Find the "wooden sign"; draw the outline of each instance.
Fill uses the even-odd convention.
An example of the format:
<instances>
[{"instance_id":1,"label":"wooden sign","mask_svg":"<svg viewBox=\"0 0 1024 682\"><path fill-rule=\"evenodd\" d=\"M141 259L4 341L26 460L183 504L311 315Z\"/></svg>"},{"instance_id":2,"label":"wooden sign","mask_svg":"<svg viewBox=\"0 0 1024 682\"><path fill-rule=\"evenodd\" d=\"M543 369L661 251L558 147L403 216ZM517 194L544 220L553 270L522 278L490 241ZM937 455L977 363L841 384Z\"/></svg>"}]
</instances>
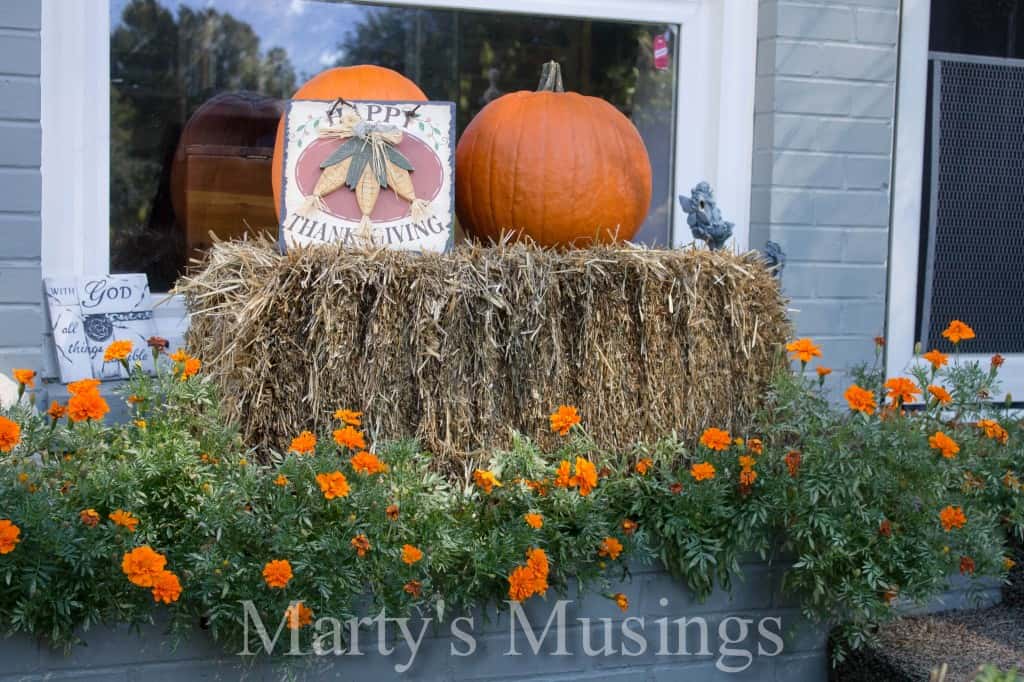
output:
<instances>
[{"instance_id":1,"label":"wooden sign","mask_svg":"<svg viewBox=\"0 0 1024 682\"><path fill-rule=\"evenodd\" d=\"M147 277L143 274L124 274L119 275L52 277L44 278L44 288L61 380L66 383L87 378L105 379L119 379L127 376L120 362L103 362L104 350L115 340L129 340L134 344L129 363L141 362L146 371L153 371L152 354L146 340L157 334Z\"/></svg>"},{"instance_id":2,"label":"wooden sign","mask_svg":"<svg viewBox=\"0 0 1024 682\"><path fill-rule=\"evenodd\" d=\"M337 243L355 247L378 247L422 251L444 251L451 245L453 232L453 175L454 105L450 102L393 102L294 100L289 103L286 119L280 224L280 247Z\"/></svg>"}]
</instances>

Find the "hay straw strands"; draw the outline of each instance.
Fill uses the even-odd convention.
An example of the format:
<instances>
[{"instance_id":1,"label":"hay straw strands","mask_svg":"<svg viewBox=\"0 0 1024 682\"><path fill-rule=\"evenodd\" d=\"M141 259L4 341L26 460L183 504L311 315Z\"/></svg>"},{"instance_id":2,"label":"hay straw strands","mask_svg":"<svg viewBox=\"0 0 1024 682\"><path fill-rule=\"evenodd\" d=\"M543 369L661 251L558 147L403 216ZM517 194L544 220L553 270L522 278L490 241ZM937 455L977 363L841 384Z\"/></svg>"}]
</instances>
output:
<instances>
[{"instance_id":1,"label":"hay straw strands","mask_svg":"<svg viewBox=\"0 0 1024 682\"><path fill-rule=\"evenodd\" d=\"M271 241L217 243L198 271L178 284L192 312L189 342L222 390L229 416L239 421L248 444L282 448L301 429L329 427L334 409L346 407L363 411L370 434L386 439L414 436L441 458L459 458L509 444L513 428L552 446L546 416L561 403L577 405L588 429L603 448L625 448L675 432L691 437L709 425L741 431L758 407L770 377L783 361L779 349L791 332L777 283L752 253L739 255L695 249L661 251L619 246L555 252L517 243L490 247L464 245L447 254L346 250L340 247L297 248L282 256Z\"/></svg>"}]
</instances>

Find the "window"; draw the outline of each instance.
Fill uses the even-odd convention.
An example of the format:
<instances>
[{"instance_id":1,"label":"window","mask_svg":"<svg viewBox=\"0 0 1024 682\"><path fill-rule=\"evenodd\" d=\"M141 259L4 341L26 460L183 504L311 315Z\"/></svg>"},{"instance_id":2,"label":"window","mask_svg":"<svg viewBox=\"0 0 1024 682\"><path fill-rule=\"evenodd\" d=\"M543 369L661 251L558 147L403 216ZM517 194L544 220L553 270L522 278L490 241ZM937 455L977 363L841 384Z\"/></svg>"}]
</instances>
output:
<instances>
[{"instance_id":1,"label":"window","mask_svg":"<svg viewBox=\"0 0 1024 682\"><path fill-rule=\"evenodd\" d=\"M266 207L267 129L273 118L273 101L327 65L372 61L404 71L432 97L457 101L460 126L494 93L536 87L540 63L553 57L563 62L568 87L607 98L631 117L647 141L656 183L649 220L641 236L646 243L680 245L692 240L675 197L702 180L710 181L728 218L736 223L734 242L746 249L750 191L757 0L633 0L629 4L597 0L400 0L349 2L322 0L42 0L43 274L89 274L127 270L148 272L153 291L166 291L188 261L191 244L202 247L208 226L243 212L251 229L275 228L257 217ZM173 298L157 309L158 318L174 319L175 329L162 335L170 337L188 327L183 307ZM664 70L650 68L650 40L668 33L669 66ZM185 159L175 174L175 155L180 151ZM213 174L225 179L212 185L207 180Z\"/></svg>"},{"instance_id":2,"label":"window","mask_svg":"<svg viewBox=\"0 0 1024 682\"><path fill-rule=\"evenodd\" d=\"M371 62L406 74L433 99L456 101L457 133L487 103L505 92L535 88L543 62L554 58L562 64L567 88L606 99L632 119L644 139L651 158L655 186L649 215L638 240L655 245L670 244L673 133L677 68L671 57L656 65L652 45L656 38L675 44L678 27L664 24L485 13L397 6L375 7L323 0L112 0L110 4L111 126L110 181L110 258L114 272L147 272L154 291L168 290L191 256L208 245L208 231L229 239L249 229L274 232L276 223L270 185L270 157L283 101L304 81L326 68Z\"/></svg>"},{"instance_id":3,"label":"window","mask_svg":"<svg viewBox=\"0 0 1024 682\"><path fill-rule=\"evenodd\" d=\"M975 329L978 337L963 349L987 366L989 354L1000 353L1008 360L1002 372L1003 389L1019 397L1024 391L1024 349L1021 320L1024 315L1024 214L1020 198L1024 190L1020 160L1024 154L1024 99L1021 86L1024 82L1024 3L1017 0L995 3L914 0L904 4L898 104L893 232L889 300L889 374L903 373L910 362L914 344L948 351L952 348L940 333L952 318L963 319Z\"/></svg>"}]
</instances>

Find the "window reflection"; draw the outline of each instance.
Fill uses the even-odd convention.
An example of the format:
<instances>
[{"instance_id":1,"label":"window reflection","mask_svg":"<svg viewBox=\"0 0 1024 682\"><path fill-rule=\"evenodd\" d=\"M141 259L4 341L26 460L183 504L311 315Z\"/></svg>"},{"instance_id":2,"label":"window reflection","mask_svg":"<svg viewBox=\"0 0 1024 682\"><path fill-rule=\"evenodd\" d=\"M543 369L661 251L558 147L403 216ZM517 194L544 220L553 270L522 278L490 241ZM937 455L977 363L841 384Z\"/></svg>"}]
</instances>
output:
<instances>
[{"instance_id":1,"label":"window reflection","mask_svg":"<svg viewBox=\"0 0 1024 682\"><path fill-rule=\"evenodd\" d=\"M535 88L542 63L554 58L562 64L566 88L608 100L633 120L648 147L655 179L650 213L637 239L650 244L670 244L672 153L676 64L655 66L652 42L659 34L675 40L670 26L402 7L370 6L315 0L111 0L111 265L113 272L146 272L155 291L167 290L185 267L189 257L209 244L208 231L226 239L253 230L277 231L271 196L269 162L281 102L308 78L331 66L371 63L393 68L415 81L432 99L456 101L458 132L490 100L506 92Z\"/></svg>"}]
</instances>

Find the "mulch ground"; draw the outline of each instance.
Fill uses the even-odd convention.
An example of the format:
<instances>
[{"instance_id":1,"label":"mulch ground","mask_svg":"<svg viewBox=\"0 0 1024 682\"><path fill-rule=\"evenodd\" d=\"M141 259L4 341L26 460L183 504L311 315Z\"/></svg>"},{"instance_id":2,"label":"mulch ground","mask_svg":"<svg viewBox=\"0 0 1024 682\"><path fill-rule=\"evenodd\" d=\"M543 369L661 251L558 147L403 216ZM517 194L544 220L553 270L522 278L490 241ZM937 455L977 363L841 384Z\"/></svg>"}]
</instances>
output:
<instances>
[{"instance_id":1,"label":"mulch ground","mask_svg":"<svg viewBox=\"0 0 1024 682\"><path fill-rule=\"evenodd\" d=\"M985 609L954 611L901 618L883 627L876 645L854 653L832 675L833 682L915 682L929 679L930 672L945 663L948 667L946 682L973 681L980 666L991 664L1004 671L1015 667L1024 673L1024 554L1018 546L1015 551L1018 563L1011 572L1009 585L1004 587L1002 604Z\"/></svg>"}]
</instances>

